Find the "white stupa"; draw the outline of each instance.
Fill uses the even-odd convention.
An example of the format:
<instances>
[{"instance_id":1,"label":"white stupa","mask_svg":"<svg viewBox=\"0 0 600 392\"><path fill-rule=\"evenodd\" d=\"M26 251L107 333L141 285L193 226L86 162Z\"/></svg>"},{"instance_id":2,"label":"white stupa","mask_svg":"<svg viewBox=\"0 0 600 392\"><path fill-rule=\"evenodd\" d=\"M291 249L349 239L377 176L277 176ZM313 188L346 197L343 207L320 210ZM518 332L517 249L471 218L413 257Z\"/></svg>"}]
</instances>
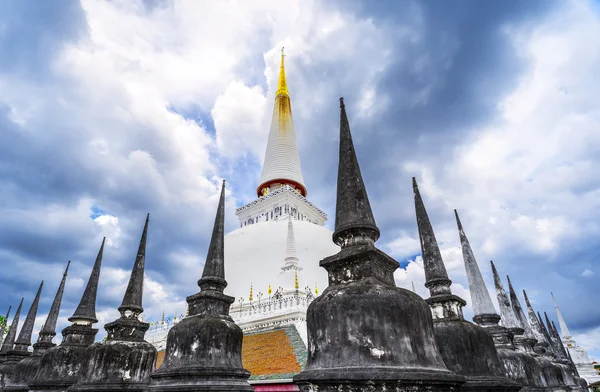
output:
<instances>
[{"instance_id":1,"label":"white stupa","mask_svg":"<svg viewBox=\"0 0 600 392\"><path fill-rule=\"evenodd\" d=\"M298 153L289 92L287 86L284 64L284 56L282 52L279 78L268 142L256 200L235 210L241 227L225 236L226 275L228 283L225 293L239 299L231 308L230 314L245 332L304 322L308 304L321 289L327 286L327 272L319 266L319 261L325 257L336 253L340 250L332 241L332 232L323 226L328 216L306 198L307 192L303 177Z\"/></svg>"}]
</instances>

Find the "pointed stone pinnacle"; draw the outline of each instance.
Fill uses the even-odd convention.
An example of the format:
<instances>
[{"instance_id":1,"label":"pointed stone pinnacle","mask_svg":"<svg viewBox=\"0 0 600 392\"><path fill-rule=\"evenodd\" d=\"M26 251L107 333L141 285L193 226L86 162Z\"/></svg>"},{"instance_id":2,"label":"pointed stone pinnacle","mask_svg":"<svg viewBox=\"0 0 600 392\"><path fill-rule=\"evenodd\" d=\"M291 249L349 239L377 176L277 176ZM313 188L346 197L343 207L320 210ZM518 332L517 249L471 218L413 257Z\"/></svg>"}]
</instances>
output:
<instances>
[{"instance_id":1,"label":"pointed stone pinnacle","mask_svg":"<svg viewBox=\"0 0 600 392\"><path fill-rule=\"evenodd\" d=\"M454 211L459 233L463 257L468 280L473 311L475 316L490 314L497 314L484 280L479 268L471 247L462 225L456 209Z\"/></svg>"},{"instance_id":2,"label":"pointed stone pinnacle","mask_svg":"<svg viewBox=\"0 0 600 392\"><path fill-rule=\"evenodd\" d=\"M539 310L537 313L538 321L541 327L543 332L548 335L549 338L549 333L541 316Z\"/></svg>"},{"instance_id":3,"label":"pointed stone pinnacle","mask_svg":"<svg viewBox=\"0 0 600 392\"><path fill-rule=\"evenodd\" d=\"M532 338L534 337L532 332L531 327L524 312L508 275L507 274L507 279L509 287L509 292L511 305L515 315L520 327L524 329L526 337Z\"/></svg>"},{"instance_id":4,"label":"pointed stone pinnacle","mask_svg":"<svg viewBox=\"0 0 600 392\"><path fill-rule=\"evenodd\" d=\"M373 243L379 238L380 232L375 222L362 176L354 147L343 98L340 98L340 140L336 208L335 230L332 239L337 245L343 248L347 246L364 243Z\"/></svg>"},{"instance_id":5,"label":"pointed stone pinnacle","mask_svg":"<svg viewBox=\"0 0 600 392\"><path fill-rule=\"evenodd\" d=\"M0 349L4 335L5 328L8 322L9 316L10 318L10 314L12 307L13 306L9 306L7 313L3 320L0 324Z\"/></svg>"},{"instance_id":6,"label":"pointed stone pinnacle","mask_svg":"<svg viewBox=\"0 0 600 392\"><path fill-rule=\"evenodd\" d=\"M100 249L93 267L86 287L79 304L75 312L68 320L72 322L79 321L87 321L91 324L96 323L97 321L95 309L97 295L97 291L104 248L106 238L104 236Z\"/></svg>"},{"instance_id":7,"label":"pointed stone pinnacle","mask_svg":"<svg viewBox=\"0 0 600 392\"><path fill-rule=\"evenodd\" d=\"M68 271L70 265L70 261L68 261L66 268L63 274L63 276L58 288L53 302L49 312L46 320L42 328L38 337L38 342L43 341L44 339L44 335L49 335L50 339L56 335L56 327L63 295Z\"/></svg>"},{"instance_id":8,"label":"pointed stone pinnacle","mask_svg":"<svg viewBox=\"0 0 600 392\"><path fill-rule=\"evenodd\" d=\"M445 294L451 294L450 284L452 283L448 276L434 232L429 219L415 178L413 176L412 180L417 223L424 267L426 279L425 286L430 290L431 296Z\"/></svg>"},{"instance_id":9,"label":"pointed stone pinnacle","mask_svg":"<svg viewBox=\"0 0 600 392\"><path fill-rule=\"evenodd\" d=\"M148 212L139 245L136 257L127 288L122 302L118 309L122 314L127 311L131 311L133 314L138 315L143 312L143 292L144 278L145 260L147 236L149 219L149 214Z\"/></svg>"},{"instance_id":10,"label":"pointed stone pinnacle","mask_svg":"<svg viewBox=\"0 0 600 392\"><path fill-rule=\"evenodd\" d=\"M43 280L40 285L36 295L31 305L25 320L15 344L14 350L19 351L26 351L31 344L31 339L37 313L39 301L43 286Z\"/></svg>"},{"instance_id":11,"label":"pointed stone pinnacle","mask_svg":"<svg viewBox=\"0 0 600 392\"><path fill-rule=\"evenodd\" d=\"M552 336L554 335L552 328L552 325L550 320L546 312L544 312L546 326L548 331L551 337Z\"/></svg>"},{"instance_id":12,"label":"pointed stone pinnacle","mask_svg":"<svg viewBox=\"0 0 600 392\"><path fill-rule=\"evenodd\" d=\"M497 271L493 262L494 261L490 261L494 278L495 285L497 296L498 301L501 313L501 317L505 327L510 328L522 328L519 323L513 310L507 294L500 279Z\"/></svg>"},{"instance_id":13,"label":"pointed stone pinnacle","mask_svg":"<svg viewBox=\"0 0 600 392\"><path fill-rule=\"evenodd\" d=\"M532 332L535 338L541 343L546 340L539 322L535 314L535 312L528 298L527 294L525 290L523 290L523 294L528 312L529 320Z\"/></svg>"},{"instance_id":14,"label":"pointed stone pinnacle","mask_svg":"<svg viewBox=\"0 0 600 392\"><path fill-rule=\"evenodd\" d=\"M224 255L224 215L225 193L225 180L223 180L221 192L216 215L214 223L212 235L206 259L202 277L199 281L198 284L202 290L214 290L222 292L227 285L225 278Z\"/></svg>"},{"instance_id":15,"label":"pointed stone pinnacle","mask_svg":"<svg viewBox=\"0 0 600 392\"><path fill-rule=\"evenodd\" d=\"M568 339L572 337L565 320L552 293L551 294L556 312L562 335L565 339Z\"/></svg>"},{"instance_id":16,"label":"pointed stone pinnacle","mask_svg":"<svg viewBox=\"0 0 600 392\"><path fill-rule=\"evenodd\" d=\"M412 289L413 292L416 293L415 284L414 286L414 281L411 281Z\"/></svg>"},{"instance_id":17,"label":"pointed stone pinnacle","mask_svg":"<svg viewBox=\"0 0 600 392\"><path fill-rule=\"evenodd\" d=\"M10 350L12 350L15 342L16 336L19 320L24 298L22 298L8 331L5 339L0 349L0 353L6 353Z\"/></svg>"}]
</instances>

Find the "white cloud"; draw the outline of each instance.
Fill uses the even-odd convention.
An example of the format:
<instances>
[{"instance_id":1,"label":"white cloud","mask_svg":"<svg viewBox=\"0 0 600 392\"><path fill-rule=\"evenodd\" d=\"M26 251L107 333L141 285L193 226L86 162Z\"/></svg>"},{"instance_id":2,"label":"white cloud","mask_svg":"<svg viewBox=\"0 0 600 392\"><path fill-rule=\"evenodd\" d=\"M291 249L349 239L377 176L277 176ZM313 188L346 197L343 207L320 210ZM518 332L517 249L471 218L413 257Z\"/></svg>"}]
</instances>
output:
<instances>
[{"instance_id":1,"label":"white cloud","mask_svg":"<svg viewBox=\"0 0 600 392\"><path fill-rule=\"evenodd\" d=\"M262 126L267 106L267 100L260 86L249 87L238 81L233 81L217 99L211 112L217 132L216 143L222 155L231 158L243 158L247 152L251 152L258 158L262 158L267 139L268 127Z\"/></svg>"},{"instance_id":2,"label":"white cloud","mask_svg":"<svg viewBox=\"0 0 600 392\"><path fill-rule=\"evenodd\" d=\"M591 277L595 275L594 271L593 271L589 269L585 269L581 274L582 277Z\"/></svg>"}]
</instances>

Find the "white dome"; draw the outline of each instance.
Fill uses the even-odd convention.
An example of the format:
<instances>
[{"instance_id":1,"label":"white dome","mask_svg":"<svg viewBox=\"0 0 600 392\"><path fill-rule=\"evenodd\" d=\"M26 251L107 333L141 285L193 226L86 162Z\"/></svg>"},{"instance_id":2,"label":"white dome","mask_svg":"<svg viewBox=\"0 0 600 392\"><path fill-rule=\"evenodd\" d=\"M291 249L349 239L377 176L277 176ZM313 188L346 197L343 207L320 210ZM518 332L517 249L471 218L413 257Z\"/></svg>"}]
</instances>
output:
<instances>
[{"instance_id":1,"label":"white dome","mask_svg":"<svg viewBox=\"0 0 600 392\"><path fill-rule=\"evenodd\" d=\"M262 222L240 228L230 233L225 236L225 274L228 285L224 292L238 299L242 296L247 302L251 283L253 287L254 300L259 292L263 293L266 300L269 283L273 292L280 286L286 289L293 289L293 282L290 278L289 273L281 274L286 252L288 225L288 219ZM293 225L299 264L302 269L298 276L300 290L308 285L313 291L316 284L320 291L327 287L328 281L327 272L318 265L321 259L339 252L339 247L332 242L332 232L326 228L315 224L302 221L294 220Z\"/></svg>"}]
</instances>

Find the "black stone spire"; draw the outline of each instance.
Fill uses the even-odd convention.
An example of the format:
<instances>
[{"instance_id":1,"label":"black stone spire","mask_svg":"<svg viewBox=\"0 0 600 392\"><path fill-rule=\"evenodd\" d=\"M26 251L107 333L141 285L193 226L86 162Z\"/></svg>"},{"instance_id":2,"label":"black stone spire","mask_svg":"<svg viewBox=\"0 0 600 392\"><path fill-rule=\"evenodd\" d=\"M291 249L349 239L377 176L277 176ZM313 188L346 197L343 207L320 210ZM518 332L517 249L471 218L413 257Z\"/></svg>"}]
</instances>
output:
<instances>
[{"instance_id":1,"label":"black stone spire","mask_svg":"<svg viewBox=\"0 0 600 392\"><path fill-rule=\"evenodd\" d=\"M66 268L47 317L45 323L39 333L37 342L33 346L33 354L23 359L16 364L10 381L11 386L11 390L15 390L29 391L28 382L33 379L39 367L42 356L49 348L56 346L52 341L53 337L57 334L55 331L68 270L71 261L69 261Z\"/></svg>"},{"instance_id":2,"label":"black stone spire","mask_svg":"<svg viewBox=\"0 0 600 392\"><path fill-rule=\"evenodd\" d=\"M78 320L86 320L96 324L97 321L95 309L96 303L97 292L104 247L106 238L103 238L102 243L86 287L79 304L75 312L69 319L69 321L74 322Z\"/></svg>"},{"instance_id":3,"label":"black stone spire","mask_svg":"<svg viewBox=\"0 0 600 392\"><path fill-rule=\"evenodd\" d=\"M452 282L448 276L434 232L427 213L415 178L413 176L412 181L417 223L426 279L425 285L429 290L432 297L440 295L452 295L450 287ZM462 307L467 304L463 301Z\"/></svg>"},{"instance_id":4,"label":"black stone spire","mask_svg":"<svg viewBox=\"0 0 600 392\"><path fill-rule=\"evenodd\" d=\"M340 140L337 188L335 230L333 234L333 242L342 247L355 240L375 242L379 238L380 232L375 222L364 183L362 177L354 146L343 99L340 97Z\"/></svg>"},{"instance_id":5,"label":"black stone spire","mask_svg":"<svg viewBox=\"0 0 600 392\"><path fill-rule=\"evenodd\" d=\"M215 290L222 293L227 284L225 279L224 258L224 216L225 194L225 180L222 181L222 186L211 238L202 276L198 283L201 290Z\"/></svg>"},{"instance_id":6,"label":"black stone spire","mask_svg":"<svg viewBox=\"0 0 600 392\"><path fill-rule=\"evenodd\" d=\"M154 368L156 357L156 350L154 346L144 340L145 334L149 327L148 323L139 320L139 315L143 311L142 302L147 237L149 218L149 213L146 220L128 286L122 302L118 309L121 315L118 319L105 325L107 333L106 341L94 343L87 350L82 362L77 384L70 388L75 391L123 390L143 392L148 388L150 374ZM126 373L130 377L122 377Z\"/></svg>"},{"instance_id":7,"label":"black stone spire","mask_svg":"<svg viewBox=\"0 0 600 392\"><path fill-rule=\"evenodd\" d=\"M146 219L138 250L133 268L131 274L127 289L122 302L118 310L122 313L129 311L138 314L143 312L142 298L143 294L144 272L145 265L146 247L149 218L149 214L148 212Z\"/></svg>"},{"instance_id":8,"label":"black stone spire","mask_svg":"<svg viewBox=\"0 0 600 392\"><path fill-rule=\"evenodd\" d=\"M12 350L15 343L16 336L19 320L24 298L22 298L8 331L1 348L0 349L0 354L5 354L9 351Z\"/></svg>"},{"instance_id":9,"label":"black stone spire","mask_svg":"<svg viewBox=\"0 0 600 392\"><path fill-rule=\"evenodd\" d=\"M225 181L222 187L211 239L202 277L198 283L202 291L188 297L189 316L184 318L170 330L167 339L166 350L162 366L151 375L150 391L216 391L249 392L254 390L248 382L250 373L243 368L241 352L243 335L242 331L235 323L229 314L229 309L235 298L222 293L227 284L224 273L224 225Z\"/></svg>"},{"instance_id":10,"label":"black stone spire","mask_svg":"<svg viewBox=\"0 0 600 392\"><path fill-rule=\"evenodd\" d=\"M528 352L532 352L535 351L534 347L536 342L536 338L534 336L530 325L525 315L519 300L513 287L509 276L507 276L508 285L509 287L510 303L519 326L524 332L522 337L515 337L522 342Z\"/></svg>"},{"instance_id":11,"label":"black stone spire","mask_svg":"<svg viewBox=\"0 0 600 392\"><path fill-rule=\"evenodd\" d=\"M496 312L489 296L487 288L478 268L474 268L476 262L459 220L457 219L458 228L461 235L461 243L463 250L463 256L469 279L469 287L474 304L474 321L485 329L492 337L497 350L498 357L504 366L506 376L532 391L548 391L549 385L556 386L558 381L550 383L543 374L556 371L549 361L543 362L520 350L516 350L512 332L504 325L499 325L500 317ZM495 266L491 263L496 285L503 294L501 307L504 303L504 312L509 311L514 314L507 296L499 279ZM491 391L495 389L483 389Z\"/></svg>"},{"instance_id":12,"label":"black stone spire","mask_svg":"<svg viewBox=\"0 0 600 392\"><path fill-rule=\"evenodd\" d=\"M530 302L525 290L523 290L523 293L526 305L528 311L529 321L533 335L536 339L536 343L534 347L535 352L548 358L552 358L554 357L550 341L548 341L540 323Z\"/></svg>"},{"instance_id":13,"label":"black stone spire","mask_svg":"<svg viewBox=\"0 0 600 392\"><path fill-rule=\"evenodd\" d=\"M425 285L430 290L431 296L425 300L431 307L436 341L442 357L448 369L466 378L466 382L460 390L473 391L519 391L522 385L505 377L503 365L500 361L492 336L482 327L471 323L464 320L462 309L466 302L461 298L451 293L451 285L432 226L430 222L415 179L413 177L413 187L418 228L422 251L424 268L427 281ZM479 271L467 241L466 246L463 250L468 273L473 269L472 262ZM462 244L466 239L460 221L457 219Z\"/></svg>"},{"instance_id":14,"label":"black stone spire","mask_svg":"<svg viewBox=\"0 0 600 392\"><path fill-rule=\"evenodd\" d=\"M94 342L98 329L91 327L97 322L95 309L96 299L104 247L106 238L103 238L101 246L80 302L75 312L69 319L73 324L62 330L63 339L60 345L51 347L44 351L39 362L38 370L31 379L25 380L30 390L57 391L64 391L76 383L85 356L89 348Z\"/></svg>"},{"instance_id":15,"label":"black stone spire","mask_svg":"<svg viewBox=\"0 0 600 392\"><path fill-rule=\"evenodd\" d=\"M343 99L340 99L341 115L336 214L336 227L332 240L342 248L339 253L321 260L320 265L328 271L330 285L310 303L307 311L308 357L305 369L293 378L302 391L405 391L455 391L465 379L449 371L440 354L434 335L431 311L423 299L411 291L396 287L393 274L400 264L374 246L380 234L371 210L353 144Z\"/></svg>"},{"instance_id":16,"label":"black stone spire","mask_svg":"<svg viewBox=\"0 0 600 392\"><path fill-rule=\"evenodd\" d=\"M9 316L10 318L10 314L12 307L13 306L9 306L7 313L2 322L1 324L0 322L0 347L1 349L2 342L4 335L4 331L8 322Z\"/></svg>"},{"instance_id":17,"label":"black stone spire","mask_svg":"<svg viewBox=\"0 0 600 392\"><path fill-rule=\"evenodd\" d=\"M548 330L539 312L539 310L537 313L538 321L544 335L545 335L546 339L551 346L552 350L553 351L555 355L557 355L552 339Z\"/></svg>"},{"instance_id":18,"label":"black stone spire","mask_svg":"<svg viewBox=\"0 0 600 392\"><path fill-rule=\"evenodd\" d=\"M37 313L39 301L43 286L43 280L40 285L36 295L29 310L25 320L18 337L15 343L14 350L17 351L27 352L28 348L31 344L31 339Z\"/></svg>"},{"instance_id":19,"label":"black stone spire","mask_svg":"<svg viewBox=\"0 0 600 392\"><path fill-rule=\"evenodd\" d=\"M45 322L40 331L37 342L33 345L35 350L45 350L54 346L52 340L56 334L56 327L61 305L63 295L70 262L69 260L64 272L53 302Z\"/></svg>"},{"instance_id":20,"label":"black stone spire","mask_svg":"<svg viewBox=\"0 0 600 392\"><path fill-rule=\"evenodd\" d=\"M0 367L0 378L3 390L21 390L23 386L26 388L22 390L29 390L25 384L19 388L17 379L19 375L15 373L15 369L18 364L32 355L27 349L31 344L31 338L40 297L43 285L43 280L31 305L18 337L13 348L7 352L6 359Z\"/></svg>"},{"instance_id":21,"label":"black stone spire","mask_svg":"<svg viewBox=\"0 0 600 392\"><path fill-rule=\"evenodd\" d=\"M497 296L498 303L500 308L502 320L505 327L506 327L514 334L518 335L522 335L524 332L517 319L501 280L494 264L492 260L490 262L492 269L495 285Z\"/></svg>"}]
</instances>

